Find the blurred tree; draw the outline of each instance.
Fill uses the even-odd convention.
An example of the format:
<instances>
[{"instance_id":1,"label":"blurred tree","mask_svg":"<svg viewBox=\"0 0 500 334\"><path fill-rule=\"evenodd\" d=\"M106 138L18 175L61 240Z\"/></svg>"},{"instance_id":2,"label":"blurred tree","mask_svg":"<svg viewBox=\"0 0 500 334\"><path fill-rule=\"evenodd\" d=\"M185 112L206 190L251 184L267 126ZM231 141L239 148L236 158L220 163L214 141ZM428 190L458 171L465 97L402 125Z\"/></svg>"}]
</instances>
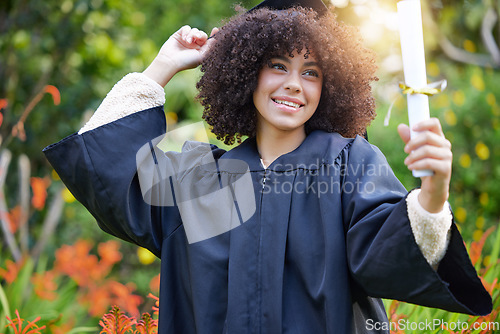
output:
<instances>
[{"instance_id":1,"label":"blurred tree","mask_svg":"<svg viewBox=\"0 0 500 334\"><path fill-rule=\"evenodd\" d=\"M436 0L430 2L432 16L437 25L434 30L438 33L439 45L446 56L455 61L485 67L489 67L500 68L500 27L499 23L500 5L500 1L490 0L464 0L458 7L456 1L448 0Z\"/></svg>"},{"instance_id":2,"label":"blurred tree","mask_svg":"<svg viewBox=\"0 0 500 334\"><path fill-rule=\"evenodd\" d=\"M176 1L86 0L43 1L27 0L14 1L8 0L0 3L0 98L9 102L3 110L3 123L0 129L1 136L5 139L11 136L11 130L33 99L48 84L57 87L61 93L61 103L57 108L46 98L42 99L25 124L26 139L15 138L8 144L15 156L21 151L29 155L35 171L42 167L47 167L40 152L43 147L78 129L83 121L84 111L95 109L112 85L122 76L131 71L142 71L153 58L161 45L180 26L187 24L207 30L220 23L220 19L233 15L232 1L207 0L202 2L191 0ZM186 106L186 100L176 104L181 108Z\"/></svg>"}]
</instances>

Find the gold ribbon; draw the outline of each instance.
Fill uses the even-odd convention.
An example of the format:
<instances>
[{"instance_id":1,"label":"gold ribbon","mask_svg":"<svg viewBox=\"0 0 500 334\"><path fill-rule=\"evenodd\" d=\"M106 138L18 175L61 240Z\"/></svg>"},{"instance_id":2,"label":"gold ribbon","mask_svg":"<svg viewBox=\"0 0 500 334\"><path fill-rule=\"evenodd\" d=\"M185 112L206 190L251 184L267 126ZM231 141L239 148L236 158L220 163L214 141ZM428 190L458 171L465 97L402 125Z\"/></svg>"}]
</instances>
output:
<instances>
[{"instance_id":1,"label":"gold ribbon","mask_svg":"<svg viewBox=\"0 0 500 334\"><path fill-rule=\"evenodd\" d=\"M402 90L402 94L423 94L428 96L432 96L437 94L445 90L447 86L447 79L442 80L438 81L428 84L428 86L418 89L413 88L408 86L403 83L400 83L399 86ZM396 97L392 102L384 119L384 126L388 126L391 115L392 108L397 99Z\"/></svg>"},{"instance_id":2,"label":"gold ribbon","mask_svg":"<svg viewBox=\"0 0 500 334\"><path fill-rule=\"evenodd\" d=\"M400 83L399 86L402 90L403 95L404 94L423 94L428 96L432 96L437 94L441 92L445 89L447 85L447 81L446 80L442 80L429 84L428 86L421 88L414 88L410 87L403 83Z\"/></svg>"}]
</instances>

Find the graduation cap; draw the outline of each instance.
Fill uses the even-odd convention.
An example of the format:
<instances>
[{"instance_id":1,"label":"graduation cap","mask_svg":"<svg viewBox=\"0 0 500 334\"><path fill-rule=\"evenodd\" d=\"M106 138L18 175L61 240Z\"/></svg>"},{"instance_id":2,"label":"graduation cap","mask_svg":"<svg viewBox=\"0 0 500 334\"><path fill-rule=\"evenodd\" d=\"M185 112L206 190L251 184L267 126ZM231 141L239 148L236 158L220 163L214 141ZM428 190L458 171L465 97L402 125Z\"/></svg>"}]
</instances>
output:
<instances>
[{"instance_id":1,"label":"graduation cap","mask_svg":"<svg viewBox=\"0 0 500 334\"><path fill-rule=\"evenodd\" d=\"M321 0L265 0L259 4L248 11L250 12L257 9L263 8L267 8L277 10L283 10L291 8L295 6L300 6L304 8L311 8L319 14L319 16L325 15L327 12L327 8Z\"/></svg>"}]
</instances>

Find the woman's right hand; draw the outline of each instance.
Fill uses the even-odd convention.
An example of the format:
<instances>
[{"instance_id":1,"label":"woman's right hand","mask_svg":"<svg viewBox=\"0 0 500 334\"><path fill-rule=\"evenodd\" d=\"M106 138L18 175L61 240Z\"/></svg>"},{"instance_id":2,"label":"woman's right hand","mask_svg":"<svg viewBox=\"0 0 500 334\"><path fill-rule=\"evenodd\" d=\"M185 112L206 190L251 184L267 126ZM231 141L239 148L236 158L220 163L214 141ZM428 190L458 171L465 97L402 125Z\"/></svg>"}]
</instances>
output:
<instances>
[{"instance_id":1,"label":"woman's right hand","mask_svg":"<svg viewBox=\"0 0 500 334\"><path fill-rule=\"evenodd\" d=\"M214 40L208 38L207 34L197 29L188 26L184 26L176 32L164 43L156 57L151 64L143 73L157 82L164 87L173 76L180 71L197 67L201 63ZM218 28L212 28L211 36L218 32Z\"/></svg>"}]
</instances>

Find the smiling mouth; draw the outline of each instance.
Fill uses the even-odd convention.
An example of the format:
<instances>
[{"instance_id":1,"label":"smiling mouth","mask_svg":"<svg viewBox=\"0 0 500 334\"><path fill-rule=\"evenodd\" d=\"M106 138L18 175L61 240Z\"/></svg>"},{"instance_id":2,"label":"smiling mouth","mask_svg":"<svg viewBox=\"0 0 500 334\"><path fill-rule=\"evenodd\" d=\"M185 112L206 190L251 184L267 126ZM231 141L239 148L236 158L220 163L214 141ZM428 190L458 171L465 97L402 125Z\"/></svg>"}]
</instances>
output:
<instances>
[{"instance_id":1,"label":"smiling mouth","mask_svg":"<svg viewBox=\"0 0 500 334\"><path fill-rule=\"evenodd\" d=\"M299 108L303 106L303 105L296 103L288 101L273 99L272 99L275 103L280 104L291 107L295 108Z\"/></svg>"}]
</instances>

